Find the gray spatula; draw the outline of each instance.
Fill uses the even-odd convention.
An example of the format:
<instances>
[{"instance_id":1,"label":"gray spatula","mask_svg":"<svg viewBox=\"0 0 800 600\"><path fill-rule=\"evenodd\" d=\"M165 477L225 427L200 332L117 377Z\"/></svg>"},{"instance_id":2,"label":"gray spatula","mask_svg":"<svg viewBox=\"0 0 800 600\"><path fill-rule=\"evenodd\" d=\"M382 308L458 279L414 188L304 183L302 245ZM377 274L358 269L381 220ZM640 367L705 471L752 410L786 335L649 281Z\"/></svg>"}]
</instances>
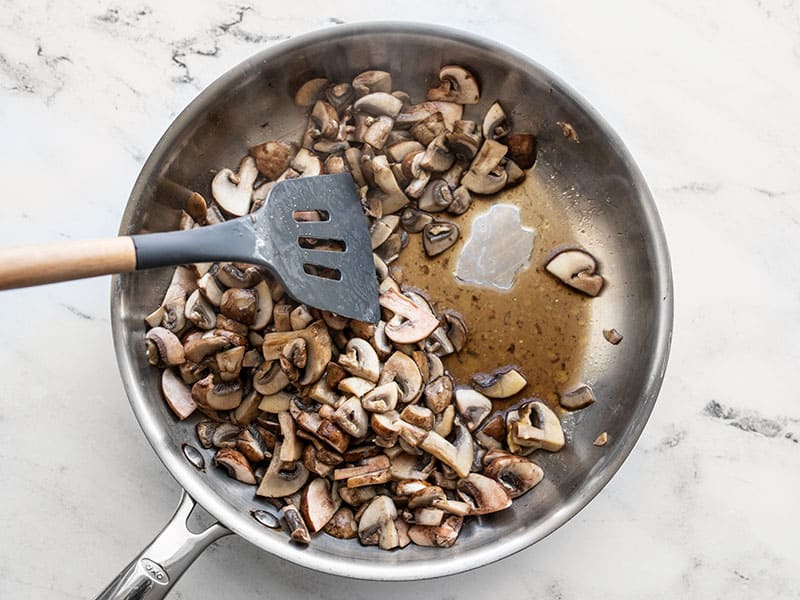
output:
<instances>
[{"instance_id":1,"label":"gray spatula","mask_svg":"<svg viewBox=\"0 0 800 600\"><path fill-rule=\"evenodd\" d=\"M0 250L0 290L171 265L215 261L238 261L265 266L273 273L290 295L300 302L347 317L369 322L377 322L381 315L369 231L352 178L347 173L287 180L274 185L263 207L252 214L219 224L183 231L137 235L99 240L57 243ZM323 219L313 222L303 220L303 211L316 211Z\"/></svg>"}]
</instances>

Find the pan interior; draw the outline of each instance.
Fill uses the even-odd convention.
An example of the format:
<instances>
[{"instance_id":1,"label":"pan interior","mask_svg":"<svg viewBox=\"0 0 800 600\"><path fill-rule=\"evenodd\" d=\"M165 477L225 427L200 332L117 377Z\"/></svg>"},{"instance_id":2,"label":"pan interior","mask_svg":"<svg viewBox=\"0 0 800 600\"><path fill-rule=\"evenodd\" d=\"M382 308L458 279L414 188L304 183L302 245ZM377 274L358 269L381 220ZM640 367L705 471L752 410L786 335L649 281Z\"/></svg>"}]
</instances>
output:
<instances>
[{"instance_id":1,"label":"pan interior","mask_svg":"<svg viewBox=\"0 0 800 600\"><path fill-rule=\"evenodd\" d=\"M452 549L411 548L388 553L319 534L308 549L291 544L283 532L267 529L250 517L251 510L264 504L253 496L254 488L234 481L217 468L196 471L181 454L182 443L196 444L194 417L179 423L161 399L159 370L149 367L143 351L144 317L160 303L172 270L164 269L123 275L113 278L112 319L118 361L129 399L148 439L170 472L204 507L228 527L265 550L311 568L358 578L406 580L451 574L491 562L538 541L578 512L608 481L630 451L652 410L666 363L672 319L672 293L668 257L661 227L646 185L624 146L591 108L543 68L503 47L451 30L423 26L378 24L340 27L292 40L256 55L211 85L179 116L154 149L134 187L120 228L123 234L176 228L180 209L163 190L174 183L210 197L211 173L223 167L235 168L248 147L272 139L299 139L306 123L302 111L292 104L293 91L308 78L322 75L334 81L347 81L366 68L382 68L393 73L393 88L407 91L418 102L442 64L466 65L478 76L482 91L480 104L469 108L465 117L479 119L496 98L507 108L515 130L538 134L538 159L523 185L507 193L502 201L520 207L523 223L537 230L531 266L520 273L516 286L553 285L542 292L565 298L563 306L575 314L572 321L559 315L536 314L543 325L554 324L551 342L569 354L559 381L537 352L537 335L532 318L498 324L499 315L492 316L499 332L531 344L532 356L527 359L533 370L531 393L543 396L574 383L590 383L599 401L591 408L563 417L568 443L559 454L536 453L533 458L545 469L546 479L506 511L468 523ZM562 289L541 272L544 254L556 243L572 243L592 249L608 282L600 298L588 301ZM485 371L509 361L505 341L480 356ZM614 327L625 336L619 347L606 343L601 330ZM569 123L579 135L579 144L564 135L558 123ZM593 439L605 430L610 440L603 449L592 445ZM456 283L439 298L448 306L460 284ZM455 372L466 372L480 363L450 365ZM425 288L425 274L409 272L409 280L418 277ZM477 203L475 215L490 205ZM213 454L204 450L207 466Z\"/></svg>"}]
</instances>

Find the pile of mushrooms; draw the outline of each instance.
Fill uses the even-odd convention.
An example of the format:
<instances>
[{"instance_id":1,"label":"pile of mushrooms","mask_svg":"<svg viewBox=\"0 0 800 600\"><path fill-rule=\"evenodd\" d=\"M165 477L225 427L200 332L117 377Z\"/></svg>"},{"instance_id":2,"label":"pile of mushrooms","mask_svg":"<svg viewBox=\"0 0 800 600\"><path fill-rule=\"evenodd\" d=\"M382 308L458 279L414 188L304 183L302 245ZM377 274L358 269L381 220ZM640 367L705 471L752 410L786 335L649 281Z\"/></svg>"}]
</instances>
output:
<instances>
[{"instance_id":1,"label":"pile of mushrooms","mask_svg":"<svg viewBox=\"0 0 800 600\"><path fill-rule=\"evenodd\" d=\"M200 412L196 435L203 448L215 450L214 465L280 508L292 540L305 544L318 532L390 550L410 544L445 547L454 545L465 518L504 510L543 479L543 470L528 457L538 449L555 453L566 443L558 416L540 400L523 398L501 412L494 409L493 400L513 398L528 384L524 374L512 365L474 376L471 382L454 382L441 358L464 349L469 329L461 314L437 305L421 291L404 286L401 272L392 265L413 233L422 233L425 251L432 257L448 250L459 237L459 227L440 214L463 215L475 194L492 194L522 180L535 158L535 136L513 132L500 102L493 103L481 122L463 119L464 106L477 103L481 94L475 77L461 66L445 66L439 73L440 84L428 91L426 101L416 104L402 91L393 90L390 73L370 70L343 84L315 78L299 88L294 101L311 112L300 146L275 139L253 147L236 171L221 169L212 181L213 203L193 193L179 222L182 229L200 227L251 212L267 201L271 185L288 178L348 171L356 181L371 231L383 318L376 324L354 321L295 302L264 269L239 262L177 266L162 303L147 319L146 352L150 364L162 368L162 391L167 404L180 420ZM553 268L583 291L599 290L593 264L567 253ZM590 403L585 393L571 398L575 407Z\"/></svg>"}]
</instances>

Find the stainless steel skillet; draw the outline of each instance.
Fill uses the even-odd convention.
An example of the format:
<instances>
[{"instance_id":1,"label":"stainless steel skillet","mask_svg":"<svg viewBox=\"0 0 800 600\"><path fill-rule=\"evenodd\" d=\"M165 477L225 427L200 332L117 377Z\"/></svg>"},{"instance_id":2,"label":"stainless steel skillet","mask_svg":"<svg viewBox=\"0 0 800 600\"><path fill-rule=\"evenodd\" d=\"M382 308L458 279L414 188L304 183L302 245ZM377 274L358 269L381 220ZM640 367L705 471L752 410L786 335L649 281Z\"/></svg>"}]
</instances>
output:
<instances>
[{"instance_id":1,"label":"stainless steel skillet","mask_svg":"<svg viewBox=\"0 0 800 600\"><path fill-rule=\"evenodd\" d=\"M381 67L395 74L395 86L419 98L424 94L426 74L433 76L444 63L466 64L478 75L483 91L479 113L497 97L513 108L510 116L529 130L544 133L537 164L524 184L537 192L570 202L567 217L574 241L592 249L613 282L593 306L582 376L593 381L597 396L604 399L604 410L586 412L565 450L543 459L547 479L507 510L463 529L457 544L448 550L416 547L399 552L383 552L321 535L307 549L291 544L283 533L270 528L252 516L254 511L265 510L266 504L254 498L252 488L236 482L215 468L197 469L186 456L183 444L195 444L194 420L178 423L161 398L158 371L149 366L142 351L143 317L159 304L170 275L168 271L140 272L113 277L111 300L112 325L118 363L131 406L155 452L187 492L175 516L162 533L104 593L104 597L161 598L191 562L210 542L232 531L264 550L301 565L337 575L380 580L413 580L448 575L491 563L537 542L571 518L597 494L619 468L640 435L655 402L667 363L672 323L672 286L669 259L663 231L648 188L626 148L600 116L569 87L531 60L496 43L450 29L416 24L357 24L333 28L294 39L261 52L224 75L201 94L173 123L149 157L132 191L120 229L121 234L172 229L179 213L155 191L169 182L208 194L209 171L236 164L246 147L272 138L300 136L305 119L292 103L292 92L312 75L347 81L363 69ZM191 534L184 524L195 500L220 522L202 534ZM626 335L623 344L613 347L604 340L599 330L611 324ZM580 143L552 133L558 121L571 123L580 136ZM598 431L608 431L610 442L601 452L591 444Z\"/></svg>"}]
</instances>

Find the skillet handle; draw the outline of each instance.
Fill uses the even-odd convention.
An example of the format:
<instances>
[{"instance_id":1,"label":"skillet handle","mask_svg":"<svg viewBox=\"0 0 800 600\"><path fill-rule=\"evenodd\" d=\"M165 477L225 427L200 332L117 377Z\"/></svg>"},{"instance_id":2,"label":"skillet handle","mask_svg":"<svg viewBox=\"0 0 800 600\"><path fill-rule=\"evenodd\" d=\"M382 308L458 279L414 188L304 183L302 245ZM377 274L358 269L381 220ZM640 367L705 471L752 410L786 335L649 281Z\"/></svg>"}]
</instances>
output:
<instances>
[{"instance_id":1,"label":"skillet handle","mask_svg":"<svg viewBox=\"0 0 800 600\"><path fill-rule=\"evenodd\" d=\"M232 532L218 522L214 524L200 533L194 533L187 528L187 520L197 503L183 490L179 505L168 523L156 537L96 598L96 600L156 600L164 598L185 571L208 546L218 539Z\"/></svg>"}]
</instances>

